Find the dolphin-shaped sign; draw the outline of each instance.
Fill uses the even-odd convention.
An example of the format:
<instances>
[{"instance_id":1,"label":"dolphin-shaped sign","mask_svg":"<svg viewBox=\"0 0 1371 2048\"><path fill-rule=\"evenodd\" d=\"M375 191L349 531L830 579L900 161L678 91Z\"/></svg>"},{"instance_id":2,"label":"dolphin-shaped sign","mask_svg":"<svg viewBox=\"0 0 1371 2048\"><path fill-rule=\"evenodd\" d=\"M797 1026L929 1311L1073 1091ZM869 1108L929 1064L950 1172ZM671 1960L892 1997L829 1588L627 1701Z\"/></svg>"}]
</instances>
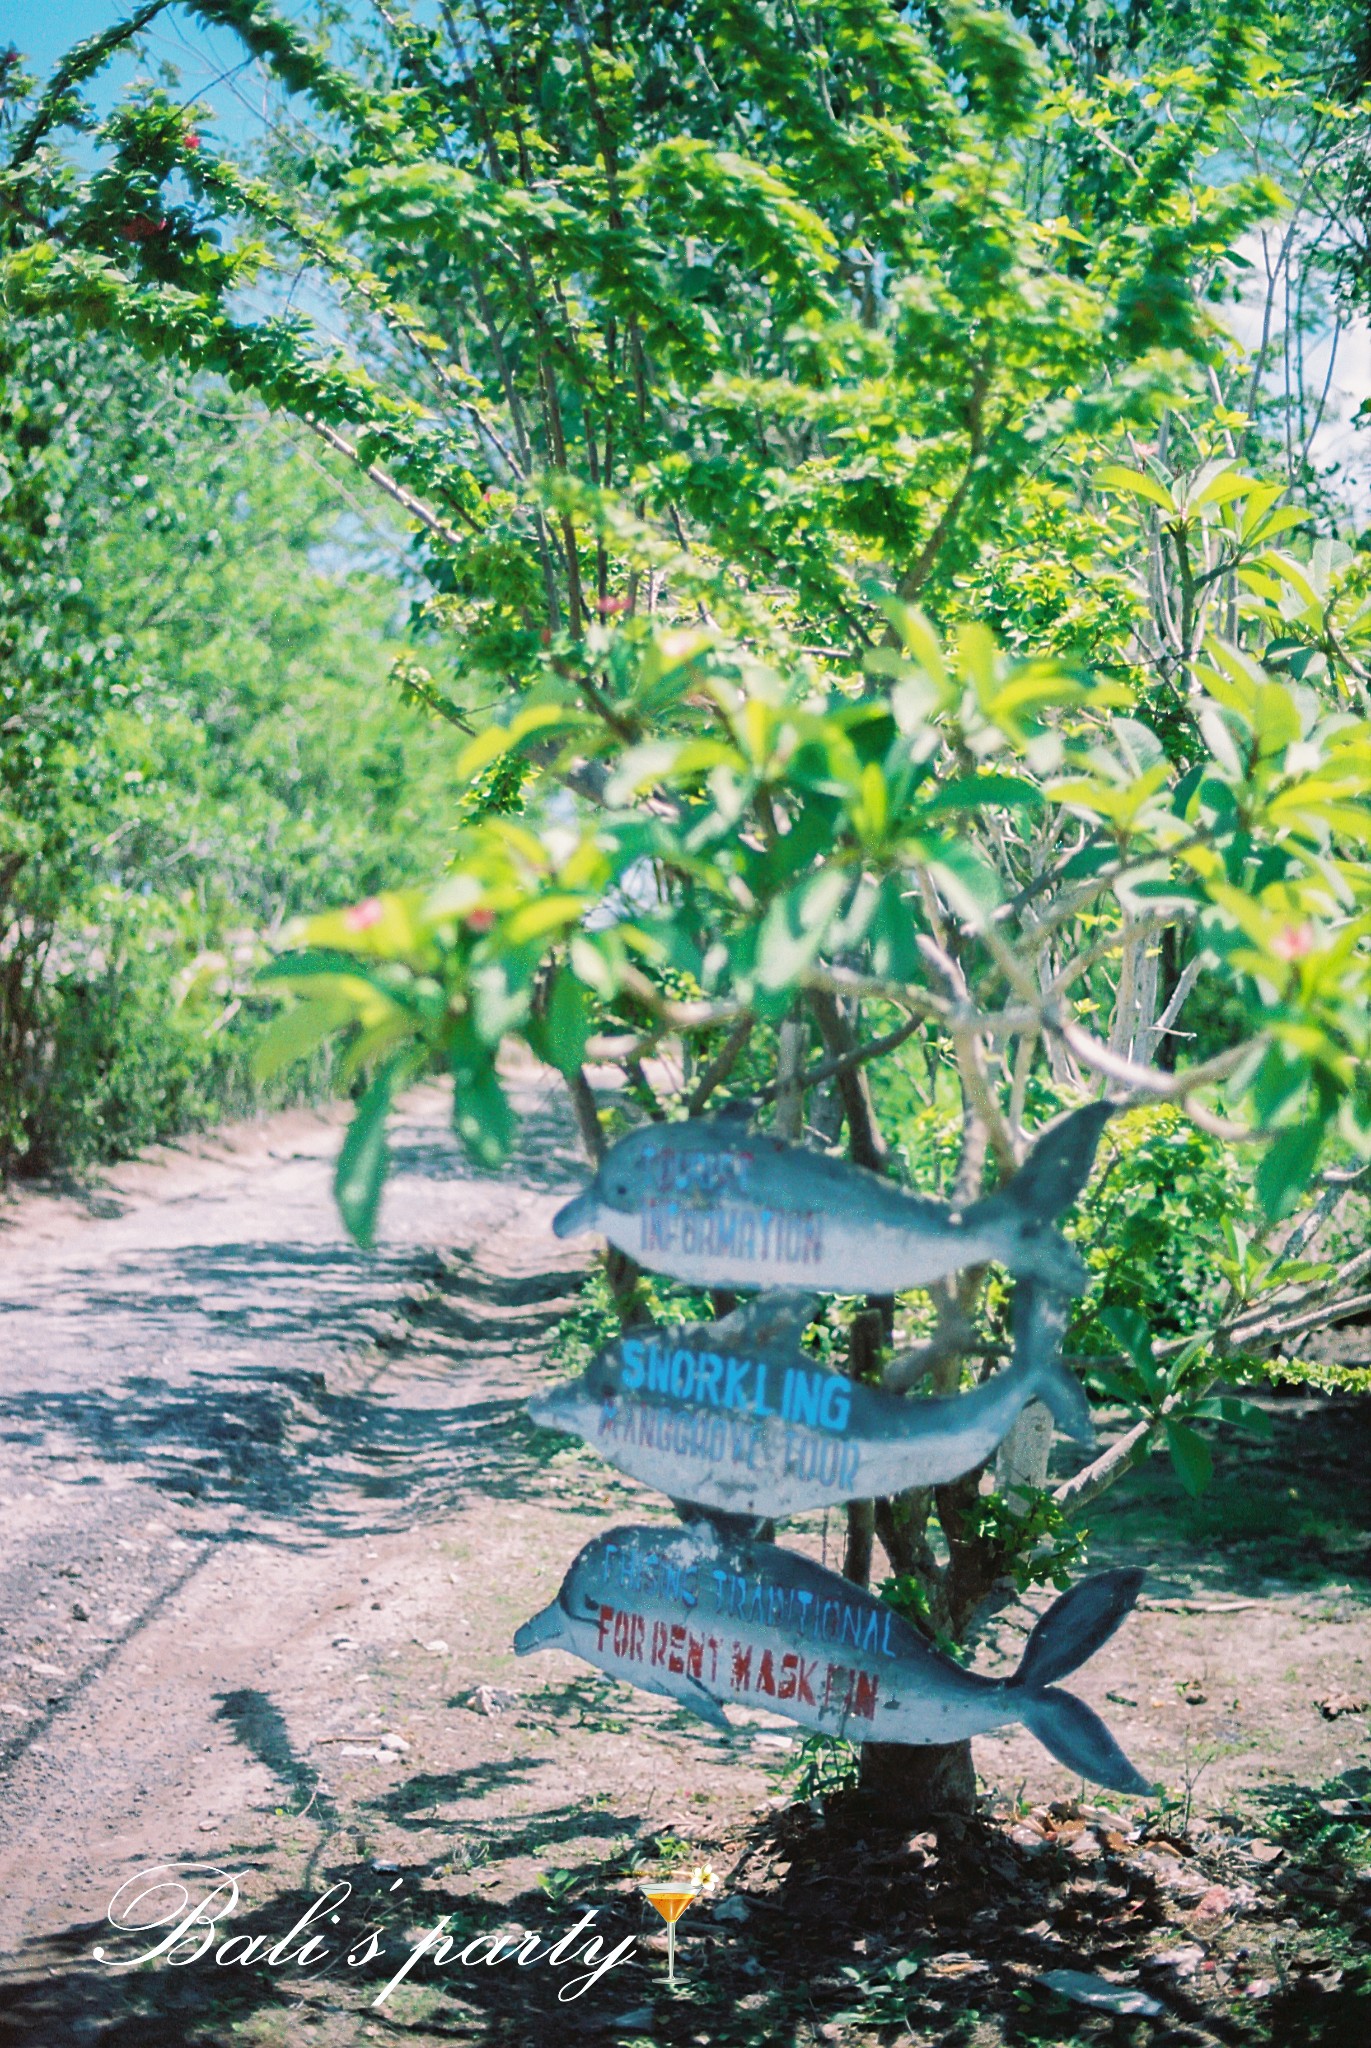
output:
<instances>
[{"instance_id":1,"label":"dolphin-shaped sign","mask_svg":"<svg viewBox=\"0 0 1371 2048\"><path fill-rule=\"evenodd\" d=\"M718 1726L728 1727L720 1701L762 1707L819 1731L862 1743L949 1744L1021 1720L1057 1759L1087 1779L1122 1792L1146 1793L1150 1788L1092 1709L1053 1683L1079 1666L1110 1637L1132 1608L1145 1576L1137 1569L1111 1570L1086 1579L1054 1602L1032 1631L1018 1669L1005 1681L980 1676L937 1651L896 1609L799 1553L731 1536L704 1521L681 1527L622 1526L592 1540L578 1553L555 1600L516 1632L513 1647L521 1655L555 1645L645 1690L670 1697Z\"/></svg>"},{"instance_id":2,"label":"dolphin-shaped sign","mask_svg":"<svg viewBox=\"0 0 1371 2048\"><path fill-rule=\"evenodd\" d=\"M642 1127L608 1149L589 1187L556 1213L552 1229L562 1238L596 1228L640 1264L687 1281L746 1289L783 1286L849 1293L885 1293L927 1285L967 1266L993 1261L1068 1297L1084 1292L1087 1270L1076 1251L1050 1225L1082 1191L1111 1104L1093 1102L1051 1125L1018 1172L1001 1189L958 1210L910 1191L848 1162L740 1129L733 1120L692 1120Z\"/></svg>"},{"instance_id":3,"label":"dolphin-shaped sign","mask_svg":"<svg viewBox=\"0 0 1371 2048\"><path fill-rule=\"evenodd\" d=\"M987 1460L1030 1400L1042 1399L1065 1432L1087 1446L1093 1439L1088 1403L1058 1355L1068 1300L1021 1280L1014 1295L1015 1351L1011 1366L970 1391L955 1396L908 1399L868 1386L826 1368L798 1346L815 1304L810 1296L773 1293L758 1297L719 1322L630 1331L604 1347L582 1377L530 1400L534 1421L584 1437L613 1465L676 1499L732 1515L774 1518L853 1499L891 1496L909 1487L947 1483Z\"/></svg>"}]
</instances>

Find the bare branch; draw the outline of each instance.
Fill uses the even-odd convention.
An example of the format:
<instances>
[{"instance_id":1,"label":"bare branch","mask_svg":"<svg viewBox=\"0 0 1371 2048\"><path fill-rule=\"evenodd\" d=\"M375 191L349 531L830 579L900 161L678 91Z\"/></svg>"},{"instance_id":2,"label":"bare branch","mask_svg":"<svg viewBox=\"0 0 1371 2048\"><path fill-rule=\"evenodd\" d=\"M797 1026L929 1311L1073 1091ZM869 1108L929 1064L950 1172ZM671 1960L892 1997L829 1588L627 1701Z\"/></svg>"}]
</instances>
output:
<instances>
[{"instance_id":1,"label":"bare branch","mask_svg":"<svg viewBox=\"0 0 1371 2048\"><path fill-rule=\"evenodd\" d=\"M378 463L366 464L355 446L333 427L316 417L306 414L303 419L312 432L364 473L420 524L455 548L463 546L462 536L405 486L395 479ZM466 523L473 532L481 532L480 523L467 515Z\"/></svg>"},{"instance_id":2,"label":"bare branch","mask_svg":"<svg viewBox=\"0 0 1371 2048\"><path fill-rule=\"evenodd\" d=\"M1147 1417L1136 1423L1091 1463L1054 1490L1054 1503L1068 1515L1077 1513L1110 1487L1146 1455L1155 1432L1160 1426L1160 1418Z\"/></svg>"},{"instance_id":3,"label":"bare branch","mask_svg":"<svg viewBox=\"0 0 1371 2048\"><path fill-rule=\"evenodd\" d=\"M803 1091L807 1092L857 1066L863 1065L896 1049L918 1030L926 1019L916 1014L883 1036L856 1046L853 1050L808 1069L800 1078L799 1084ZM753 1098L759 1103L771 1102L778 1095L780 1082L763 1086Z\"/></svg>"},{"instance_id":4,"label":"bare branch","mask_svg":"<svg viewBox=\"0 0 1371 2048\"><path fill-rule=\"evenodd\" d=\"M1185 964L1171 997L1161 1016L1145 1035L1136 1050L1136 1056L1142 1061L1149 1060L1161 1040L1171 1031L1203 968L1203 959L1198 957Z\"/></svg>"},{"instance_id":5,"label":"bare branch","mask_svg":"<svg viewBox=\"0 0 1371 2048\"><path fill-rule=\"evenodd\" d=\"M1007 1177L1014 1172L1019 1162L1012 1136L986 1074L979 1035L965 1020L970 1004L969 990L961 965L930 939L921 935L918 941L920 951L945 981L953 995L959 999L959 1008L946 1020L953 1040L969 1109L976 1115L993 1150L1002 1175ZM1029 988L1034 996L1038 993L1029 976Z\"/></svg>"},{"instance_id":6,"label":"bare branch","mask_svg":"<svg viewBox=\"0 0 1371 2048\"><path fill-rule=\"evenodd\" d=\"M744 1048L754 1027L754 1018L748 1014L739 1018L733 1027L725 1044L700 1076L687 1103L687 1113L692 1116L700 1114L710 1096L727 1078Z\"/></svg>"},{"instance_id":7,"label":"bare branch","mask_svg":"<svg viewBox=\"0 0 1371 2048\"><path fill-rule=\"evenodd\" d=\"M855 1162L877 1172L883 1171L889 1153L879 1129L864 1067L851 1058L858 1049L856 1034L832 993L812 986L807 991L809 1005L829 1053L842 1063L836 1075L849 1133L851 1155Z\"/></svg>"}]
</instances>

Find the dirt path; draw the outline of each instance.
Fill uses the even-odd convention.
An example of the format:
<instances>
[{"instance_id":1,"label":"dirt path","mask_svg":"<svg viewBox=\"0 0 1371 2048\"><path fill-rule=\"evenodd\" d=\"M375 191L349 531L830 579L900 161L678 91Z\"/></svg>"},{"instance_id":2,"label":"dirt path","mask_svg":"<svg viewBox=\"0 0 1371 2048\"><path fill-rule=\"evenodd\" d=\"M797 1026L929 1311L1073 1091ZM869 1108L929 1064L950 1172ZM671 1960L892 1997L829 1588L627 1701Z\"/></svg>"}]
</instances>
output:
<instances>
[{"instance_id":1,"label":"dirt path","mask_svg":"<svg viewBox=\"0 0 1371 2048\"><path fill-rule=\"evenodd\" d=\"M194 1843L307 1777L293 1747L321 1731L317 1679L365 1662L379 1639L462 1633L439 1538L415 1534L487 1487L494 1446L518 1401L518 1355L561 1311L572 1274L543 1253L550 1200L525 1168L496 1183L469 1178L441 1125L441 1102L417 1094L399 1125L381 1247L363 1255L342 1238L327 1186L337 1119L295 1116L113 1175L93 1217L69 1201L25 1201L0 1240L5 1295L0 1327L4 1564L0 1585L0 1734L5 1770L0 1866L0 1948L98 1908L127 1863ZM507 1302L479 1307L488 1319L459 1388L422 1370L423 1342L412 1345L404 1374L388 1370L386 1352L422 1307L445 1258L479 1245L495 1270L517 1274ZM551 1181L568 1178L561 1134L534 1107L533 1130ZM502 1484L517 1496L520 1484L501 1451ZM299 1700L306 1727L292 1733L288 1702Z\"/></svg>"},{"instance_id":2,"label":"dirt path","mask_svg":"<svg viewBox=\"0 0 1371 2048\"><path fill-rule=\"evenodd\" d=\"M578 1171L573 1138L555 1095L526 1090L523 1152L501 1178L472 1177L447 1132L442 1094L416 1090L398 1123L378 1249L363 1255L342 1236L328 1187L339 1117L293 1115L117 1170L94 1200L29 1196L0 1229L0 1949L3 1982L27 1987L17 2039L35 2040L32 1994L60 1959L81 2014L116 2022L135 1985L87 1963L113 1893L136 1870L194 1858L254 1873L250 1895L288 1897L327 1864L396 1867L396 1848L439 1870L479 1869L499 1835L502 1888L516 1888L575 1850L629 1849L646 1827L688 1826L689 1797L763 1800L771 1787L720 1738L698 1738L639 1698L615 1712L596 1673L516 1665L508 1646L514 1624L545 1601L592 1524L635 1496L528 1425L521 1406L549 1330L568 1309L585 1252L553 1240L547 1219ZM670 1794L672 1748L692 1747L685 1812ZM44 2025L72 2018L63 1997Z\"/></svg>"},{"instance_id":3,"label":"dirt path","mask_svg":"<svg viewBox=\"0 0 1371 2048\"><path fill-rule=\"evenodd\" d=\"M645 1855L705 1841L726 1854L777 1795L794 1744L779 1720L740 1713L728 1737L556 1655L521 1665L508 1650L513 1626L547 1600L580 1542L610 1519L663 1513L663 1505L527 1423L522 1404L586 1254L552 1239L547 1220L580 1165L558 1096L529 1083L521 1156L498 1178L472 1176L447 1133L441 1093L416 1090L398 1124L379 1249L362 1255L342 1236L328 1186L339 1116L292 1115L162 1154L109 1175L98 1198L26 1197L0 1223L0 2042L162 2043L538 2040L550 1973L491 1974L463 2016L422 1972L375 2013L375 1971L181 1968L120 1974L105 1909L136 1871L193 1861L236 1873L244 1896L232 1927L279 1937L330 1882L350 1884L345 1935L382 1922L403 1945L440 1910L473 1930L516 1916L548 1933L589 1903L612 1925L645 1931L625 1876ZM1102 1551L1151 1563L1150 1603L1081 1683L1146 1771L1216 1802L1275 1779L1313 1785L1367 1758L1364 1714L1326 1723L1311 1706L1320 1693L1367 1691L1366 1515L1343 1514L1322 1569L1306 1584L1280 1574L1303 1538L1267 1492L1247 1563L1210 1555L1154 1469L1117 1501ZM979 1748L986 1778L1029 1801L1069 1795L1074 1787L1020 1730ZM639 1965L571 2011L613 2039L652 2035ZM1342 1454L1351 1497L1365 1446L1335 1435L1308 1450L1324 1477ZM1023 1617L1010 1617L982 1666L1018 1655ZM787 1537L821 1551L820 1517Z\"/></svg>"}]
</instances>

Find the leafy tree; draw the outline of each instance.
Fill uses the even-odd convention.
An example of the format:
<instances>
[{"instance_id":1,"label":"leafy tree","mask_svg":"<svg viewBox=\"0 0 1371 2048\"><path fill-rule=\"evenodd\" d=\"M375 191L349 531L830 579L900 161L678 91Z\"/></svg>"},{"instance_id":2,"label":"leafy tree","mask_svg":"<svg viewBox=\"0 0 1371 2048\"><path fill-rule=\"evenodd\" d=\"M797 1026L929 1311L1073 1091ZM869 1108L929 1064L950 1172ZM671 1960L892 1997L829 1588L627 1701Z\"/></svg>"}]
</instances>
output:
<instances>
[{"instance_id":1,"label":"leafy tree","mask_svg":"<svg viewBox=\"0 0 1371 2048\"><path fill-rule=\"evenodd\" d=\"M458 766L471 795L446 875L317 916L269 973L301 998L275 1026L274 1057L293 1057L345 1026L367 1084L338 1166L342 1212L363 1242L374 1227L394 1093L435 1064L453 1075L456 1132L478 1162L500 1160L514 1132L496 1055L512 1036L566 1075L591 1155L606 1139L584 1064L613 1061L647 1115L698 1114L730 1089L881 1172L899 1166L962 1203L1013 1169L1052 1113L1103 1089L1118 1103L1076 1343L1133 1425L1087 1470L1048 1493L1045 1438L1030 1418L1002 1453L997 1493L981 1479L850 1509L846 1569L865 1580L879 1533L899 1597L954 1640L1009 1571L1028 1582L1072 1555L1068 1522L1155 1443L1200 1487L1220 1383L1318 1323L1365 1308L1371 1254L1323 1255L1354 1213L1371 1131L1366 1075L1371 744L1367 736L1368 579L1290 415L1307 393L1242 353L1216 311L1240 292L1252 235L1347 191L1347 149L1366 129L1336 9L1297 21L1272 7L1094 10L897 9L881 0L586 8L455 0L432 31L388 5L379 25L313 40L258 0L192 0L191 14L232 28L288 100L274 145L249 164L211 141L207 117L149 84L96 127L93 171L58 152L59 125L92 126L77 89L111 43L76 51L20 128L8 175L10 302L54 306L253 392L351 461L414 522L438 650L416 685L440 716L488 707ZM1003 1296L980 1270L914 1301L836 1305L853 1371L948 1392L1003 1352ZM866 1770L928 1800L968 1795L967 1756L867 1751ZM1189 1235L1160 1296L1146 1189L1182 1188ZM327 311L286 314L276 282L308 261ZM634 1274L610 1266L620 1314L639 1312Z\"/></svg>"},{"instance_id":2,"label":"leafy tree","mask_svg":"<svg viewBox=\"0 0 1371 2048\"><path fill-rule=\"evenodd\" d=\"M119 1154L164 1133L248 1106L256 1097L249 1064L266 1006L242 987L265 934L340 885L361 893L441 858L448 830L445 784L457 737L396 706L385 679L399 596L394 581L360 569L360 542L339 546L337 484L299 459L265 418L190 395L168 370L153 374L115 337L78 336L59 316L0 323L0 1025L0 1169L41 1170ZM346 587L317 558L328 547L353 568Z\"/></svg>"}]
</instances>

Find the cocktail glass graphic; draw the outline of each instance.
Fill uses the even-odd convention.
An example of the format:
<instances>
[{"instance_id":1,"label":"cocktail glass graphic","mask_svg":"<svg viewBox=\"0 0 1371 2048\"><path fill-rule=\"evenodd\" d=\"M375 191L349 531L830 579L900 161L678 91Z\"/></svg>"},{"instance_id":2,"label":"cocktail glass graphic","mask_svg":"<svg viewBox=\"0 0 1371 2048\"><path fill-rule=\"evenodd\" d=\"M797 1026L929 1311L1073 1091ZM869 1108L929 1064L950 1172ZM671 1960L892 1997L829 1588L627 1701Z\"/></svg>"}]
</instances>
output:
<instances>
[{"instance_id":1,"label":"cocktail glass graphic","mask_svg":"<svg viewBox=\"0 0 1371 2048\"><path fill-rule=\"evenodd\" d=\"M668 1929L668 1981L674 1984L675 1938L675 1925L685 1910L701 1893L714 1890L717 1880L708 1866L698 1866L688 1880L646 1880L641 1883L643 1894L665 1921Z\"/></svg>"}]
</instances>

